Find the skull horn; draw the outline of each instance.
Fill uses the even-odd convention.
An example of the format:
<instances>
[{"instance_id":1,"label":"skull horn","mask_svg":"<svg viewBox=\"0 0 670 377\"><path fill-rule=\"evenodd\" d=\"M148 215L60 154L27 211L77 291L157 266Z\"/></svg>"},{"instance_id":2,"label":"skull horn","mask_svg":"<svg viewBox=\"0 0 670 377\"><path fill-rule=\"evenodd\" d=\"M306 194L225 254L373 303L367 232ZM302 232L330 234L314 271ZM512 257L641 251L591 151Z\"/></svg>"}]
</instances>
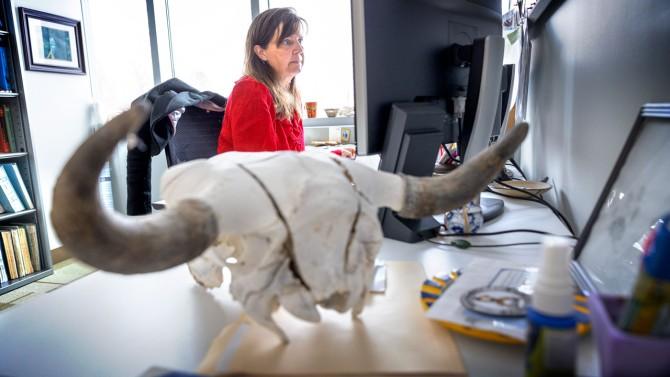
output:
<instances>
[{"instance_id":1,"label":"skull horn","mask_svg":"<svg viewBox=\"0 0 670 377\"><path fill-rule=\"evenodd\" d=\"M454 171L442 177L422 177L404 176L405 184L405 196L402 208L398 213L401 217L412 218L419 218L443 212L459 207L473 199L476 193L481 192L495 177L503 168L506 161L510 158L526 136L528 129L528 124L524 122L517 125L501 140L476 156L472 160L465 163Z\"/></svg>"},{"instance_id":2,"label":"skull horn","mask_svg":"<svg viewBox=\"0 0 670 377\"><path fill-rule=\"evenodd\" d=\"M136 132L145 121L149 110L147 104L138 104L113 119L87 139L76 151L64 167L54 187L53 202L51 217L54 228L64 246L72 255L86 263L107 271L128 274L163 270L194 259L216 240L218 229L215 215L209 206L199 200L184 200L174 207L152 215L133 217L124 216L105 209L99 203L97 185L100 172L118 142L131 132Z\"/></svg>"}]
</instances>

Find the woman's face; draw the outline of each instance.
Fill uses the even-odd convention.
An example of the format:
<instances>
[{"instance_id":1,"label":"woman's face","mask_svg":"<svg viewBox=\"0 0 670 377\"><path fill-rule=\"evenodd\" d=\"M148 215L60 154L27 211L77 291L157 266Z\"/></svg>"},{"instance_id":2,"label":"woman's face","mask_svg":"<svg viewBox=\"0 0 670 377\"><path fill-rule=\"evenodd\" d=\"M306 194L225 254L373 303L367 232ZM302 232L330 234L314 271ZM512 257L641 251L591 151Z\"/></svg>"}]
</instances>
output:
<instances>
[{"instance_id":1,"label":"woman's face","mask_svg":"<svg viewBox=\"0 0 670 377\"><path fill-rule=\"evenodd\" d=\"M276 30L272 40L268 44L266 50L259 46L255 46L255 51L259 58L265 61L272 67L276 78L280 83L287 85L301 71L304 57L304 52L302 44L303 40L303 36L300 32L294 33L280 41L277 39L281 36L282 25Z\"/></svg>"}]
</instances>

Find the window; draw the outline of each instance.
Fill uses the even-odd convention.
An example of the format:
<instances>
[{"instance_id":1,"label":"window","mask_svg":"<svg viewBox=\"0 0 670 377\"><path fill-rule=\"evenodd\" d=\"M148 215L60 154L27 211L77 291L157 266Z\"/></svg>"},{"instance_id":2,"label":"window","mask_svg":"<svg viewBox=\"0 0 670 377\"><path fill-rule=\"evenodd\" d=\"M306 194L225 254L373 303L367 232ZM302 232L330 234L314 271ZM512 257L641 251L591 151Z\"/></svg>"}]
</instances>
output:
<instances>
[{"instance_id":1,"label":"window","mask_svg":"<svg viewBox=\"0 0 670 377\"><path fill-rule=\"evenodd\" d=\"M243 75L246 32L251 22L251 5L249 0L226 1L216 0L168 0L168 7L174 76L199 90L209 90L228 97L236 80Z\"/></svg>"},{"instance_id":2,"label":"window","mask_svg":"<svg viewBox=\"0 0 670 377\"><path fill-rule=\"evenodd\" d=\"M89 21L86 26L88 54L94 97L99 104L102 120L105 120L128 108L131 101L147 91L154 86L146 4L135 0L118 0L113 2L99 1L87 1Z\"/></svg>"},{"instance_id":3,"label":"window","mask_svg":"<svg viewBox=\"0 0 670 377\"><path fill-rule=\"evenodd\" d=\"M154 85L146 3L133 0L99 1L88 0L81 3L86 9L85 20L88 57L89 63L87 67L90 74L93 97L98 104L99 120L92 116L91 122L105 121L127 109L133 100L151 89ZM126 201L126 147L121 145L111 159L111 185L109 179L110 171L105 168L101 176L100 188L104 205L108 207L114 206L118 211L125 213Z\"/></svg>"},{"instance_id":4,"label":"window","mask_svg":"<svg viewBox=\"0 0 670 377\"><path fill-rule=\"evenodd\" d=\"M308 22L308 33L304 36L305 56L305 62L302 73L297 76L297 82L302 95L303 102L310 101L318 101L318 117L325 117L324 108L349 106L353 108L354 100L353 73L352 41L350 0L333 0L325 1L303 0L269 0L269 6L273 8L278 7L294 7L297 13Z\"/></svg>"},{"instance_id":5,"label":"window","mask_svg":"<svg viewBox=\"0 0 670 377\"><path fill-rule=\"evenodd\" d=\"M244 0L229 1L211 0L167 0L174 76L201 90L210 90L227 97L236 81L243 74L246 33L252 18L250 1ZM297 80L304 101L318 101L319 117L325 117L324 108L332 107L353 106L353 72L350 0L331 0L327 2L304 0L270 0L267 4L271 7L293 7L308 23L309 29L305 39L305 65Z\"/></svg>"}]
</instances>

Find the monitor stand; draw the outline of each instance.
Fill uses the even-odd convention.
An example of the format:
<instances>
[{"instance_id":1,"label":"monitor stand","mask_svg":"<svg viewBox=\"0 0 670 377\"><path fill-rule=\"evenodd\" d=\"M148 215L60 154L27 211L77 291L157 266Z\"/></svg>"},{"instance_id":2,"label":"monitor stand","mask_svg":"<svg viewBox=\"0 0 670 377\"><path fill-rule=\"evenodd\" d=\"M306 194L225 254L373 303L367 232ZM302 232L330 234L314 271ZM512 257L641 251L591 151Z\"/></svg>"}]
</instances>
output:
<instances>
[{"instance_id":1,"label":"monitor stand","mask_svg":"<svg viewBox=\"0 0 670 377\"><path fill-rule=\"evenodd\" d=\"M504 201L500 199L480 197L480 204L484 221L485 222L496 218L502 214L504 209Z\"/></svg>"},{"instance_id":2,"label":"monitor stand","mask_svg":"<svg viewBox=\"0 0 670 377\"><path fill-rule=\"evenodd\" d=\"M410 243L414 243L425 240L436 236L441 224L431 216L418 219L409 219L401 217L395 212L387 208L383 208L380 213L380 217L383 231L385 237L404 242Z\"/></svg>"}]
</instances>

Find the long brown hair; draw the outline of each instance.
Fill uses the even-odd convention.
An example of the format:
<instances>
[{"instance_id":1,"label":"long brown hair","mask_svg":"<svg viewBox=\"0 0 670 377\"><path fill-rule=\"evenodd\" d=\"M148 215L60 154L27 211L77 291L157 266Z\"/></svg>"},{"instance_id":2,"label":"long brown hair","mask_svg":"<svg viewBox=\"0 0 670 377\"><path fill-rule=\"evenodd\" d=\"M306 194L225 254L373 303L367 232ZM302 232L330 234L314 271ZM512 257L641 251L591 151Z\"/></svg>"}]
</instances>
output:
<instances>
[{"instance_id":1,"label":"long brown hair","mask_svg":"<svg viewBox=\"0 0 670 377\"><path fill-rule=\"evenodd\" d=\"M287 93L276 79L272 67L258 57L254 51L254 46L258 45L265 50L273 38L276 31L281 27L281 33L277 41L277 45L284 39L293 34L306 29L307 25L306 21L297 15L293 8L274 8L267 10L255 17L250 26L247 34L246 45L245 74L254 78L268 87L272 95L276 113L281 118L291 119L295 112L300 112L301 105L299 92L295 84L295 77L291 80Z\"/></svg>"}]
</instances>

